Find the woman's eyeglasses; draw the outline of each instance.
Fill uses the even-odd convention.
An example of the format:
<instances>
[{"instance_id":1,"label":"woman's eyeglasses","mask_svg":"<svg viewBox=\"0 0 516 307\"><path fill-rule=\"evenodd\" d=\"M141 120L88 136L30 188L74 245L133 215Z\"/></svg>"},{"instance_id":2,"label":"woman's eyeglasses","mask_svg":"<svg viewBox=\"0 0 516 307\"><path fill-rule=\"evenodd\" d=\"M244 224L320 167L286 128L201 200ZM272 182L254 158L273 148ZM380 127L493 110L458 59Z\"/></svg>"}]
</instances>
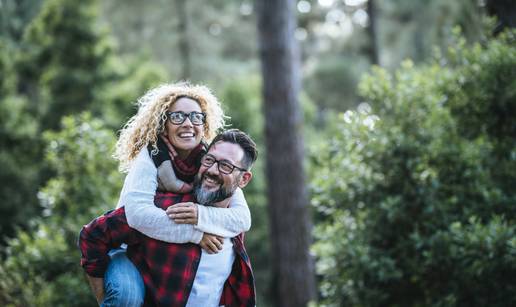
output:
<instances>
[{"instance_id":1,"label":"woman's eyeglasses","mask_svg":"<svg viewBox=\"0 0 516 307\"><path fill-rule=\"evenodd\" d=\"M189 118L191 123L196 126L205 124L206 117L205 113L201 112L197 112L193 111L194 112L186 113L181 111L177 111L175 112L167 112L166 114L169 120L172 124L179 125L184 123L187 117L188 118Z\"/></svg>"}]
</instances>

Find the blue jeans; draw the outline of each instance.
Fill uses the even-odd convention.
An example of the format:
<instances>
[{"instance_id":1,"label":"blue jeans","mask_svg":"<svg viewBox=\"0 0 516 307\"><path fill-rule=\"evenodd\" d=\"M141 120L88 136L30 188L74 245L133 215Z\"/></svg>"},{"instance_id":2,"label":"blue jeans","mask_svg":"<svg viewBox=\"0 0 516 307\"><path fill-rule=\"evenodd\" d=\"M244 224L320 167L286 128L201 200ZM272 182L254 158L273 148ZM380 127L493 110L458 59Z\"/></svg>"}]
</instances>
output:
<instances>
[{"instance_id":1,"label":"blue jeans","mask_svg":"<svg viewBox=\"0 0 516 307\"><path fill-rule=\"evenodd\" d=\"M139 272L132 262L127 258L125 249L119 248L109 252L111 259L104 277L104 281L105 297L100 307L131 307L143 305L145 290L143 280Z\"/></svg>"}]
</instances>

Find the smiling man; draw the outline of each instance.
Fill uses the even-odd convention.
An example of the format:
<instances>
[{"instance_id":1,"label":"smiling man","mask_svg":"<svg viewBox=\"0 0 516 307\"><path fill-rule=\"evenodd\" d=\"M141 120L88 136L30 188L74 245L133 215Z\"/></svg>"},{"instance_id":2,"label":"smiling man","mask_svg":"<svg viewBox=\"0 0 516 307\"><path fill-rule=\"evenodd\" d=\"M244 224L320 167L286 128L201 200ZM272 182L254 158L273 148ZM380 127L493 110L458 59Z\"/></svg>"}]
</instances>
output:
<instances>
[{"instance_id":1,"label":"smiling man","mask_svg":"<svg viewBox=\"0 0 516 307\"><path fill-rule=\"evenodd\" d=\"M220 252L212 254L207 253L195 244L173 244L152 239L129 227L125 215L124 206L94 220L82 229L79 240L79 245L82 254L81 263L92 283L103 282L103 278L109 259L108 253L110 249L117 247L124 243L128 244L128 256L140 271L146 287L145 306L255 306L255 291L253 275L248 256L243 245L243 234L231 239L224 239ZM237 187L244 188L252 178L251 167L257 157L256 145L246 134L233 128L216 136L201 161L201 165L195 179L193 194L157 193L155 199L155 205L165 210L177 203L197 200L198 204L218 207L222 209L229 207L229 199Z\"/></svg>"}]
</instances>

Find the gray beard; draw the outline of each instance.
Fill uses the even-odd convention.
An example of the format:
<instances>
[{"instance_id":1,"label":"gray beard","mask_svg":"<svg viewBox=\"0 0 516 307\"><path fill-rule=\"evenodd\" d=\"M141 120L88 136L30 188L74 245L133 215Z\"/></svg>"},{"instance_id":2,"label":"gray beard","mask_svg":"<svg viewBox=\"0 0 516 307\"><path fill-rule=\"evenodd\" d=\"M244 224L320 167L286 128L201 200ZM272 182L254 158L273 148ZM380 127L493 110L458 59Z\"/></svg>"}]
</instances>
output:
<instances>
[{"instance_id":1,"label":"gray beard","mask_svg":"<svg viewBox=\"0 0 516 307\"><path fill-rule=\"evenodd\" d=\"M199 179L199 175L195 177L193 191L196 199L199 204L207 206L213 206L214 204L226 199L232 196L235 190L233 187L225 188L221 186L215 191L207 191L203 189L202 184L202 179Z\"/></svg>"}]
</instances>

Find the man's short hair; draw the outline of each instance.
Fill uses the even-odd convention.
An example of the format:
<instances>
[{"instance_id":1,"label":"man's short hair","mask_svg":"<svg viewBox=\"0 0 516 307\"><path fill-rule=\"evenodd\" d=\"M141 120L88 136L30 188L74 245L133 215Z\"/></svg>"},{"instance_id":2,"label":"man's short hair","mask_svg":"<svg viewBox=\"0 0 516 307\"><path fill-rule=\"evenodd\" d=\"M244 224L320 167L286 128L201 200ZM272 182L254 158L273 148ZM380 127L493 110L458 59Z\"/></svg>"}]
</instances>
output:
<instances>
[{"instance_id":1,"label":"man's short hair","mask_svg":"<svg viewBox=\"0 0 516 307\"><path fill-rule=\"evenodd\" d=\"M212 141L208 149L209 150L213 144L215 144L220 141L227 142L239 145L244 151L244 156L242 160L243 168L250 169L253 164L256 160L258 156L258 152L257 147L254 141L247 134L242 131L238 129L229 129L218 134Z\"/></svg>"}]
</instances>

